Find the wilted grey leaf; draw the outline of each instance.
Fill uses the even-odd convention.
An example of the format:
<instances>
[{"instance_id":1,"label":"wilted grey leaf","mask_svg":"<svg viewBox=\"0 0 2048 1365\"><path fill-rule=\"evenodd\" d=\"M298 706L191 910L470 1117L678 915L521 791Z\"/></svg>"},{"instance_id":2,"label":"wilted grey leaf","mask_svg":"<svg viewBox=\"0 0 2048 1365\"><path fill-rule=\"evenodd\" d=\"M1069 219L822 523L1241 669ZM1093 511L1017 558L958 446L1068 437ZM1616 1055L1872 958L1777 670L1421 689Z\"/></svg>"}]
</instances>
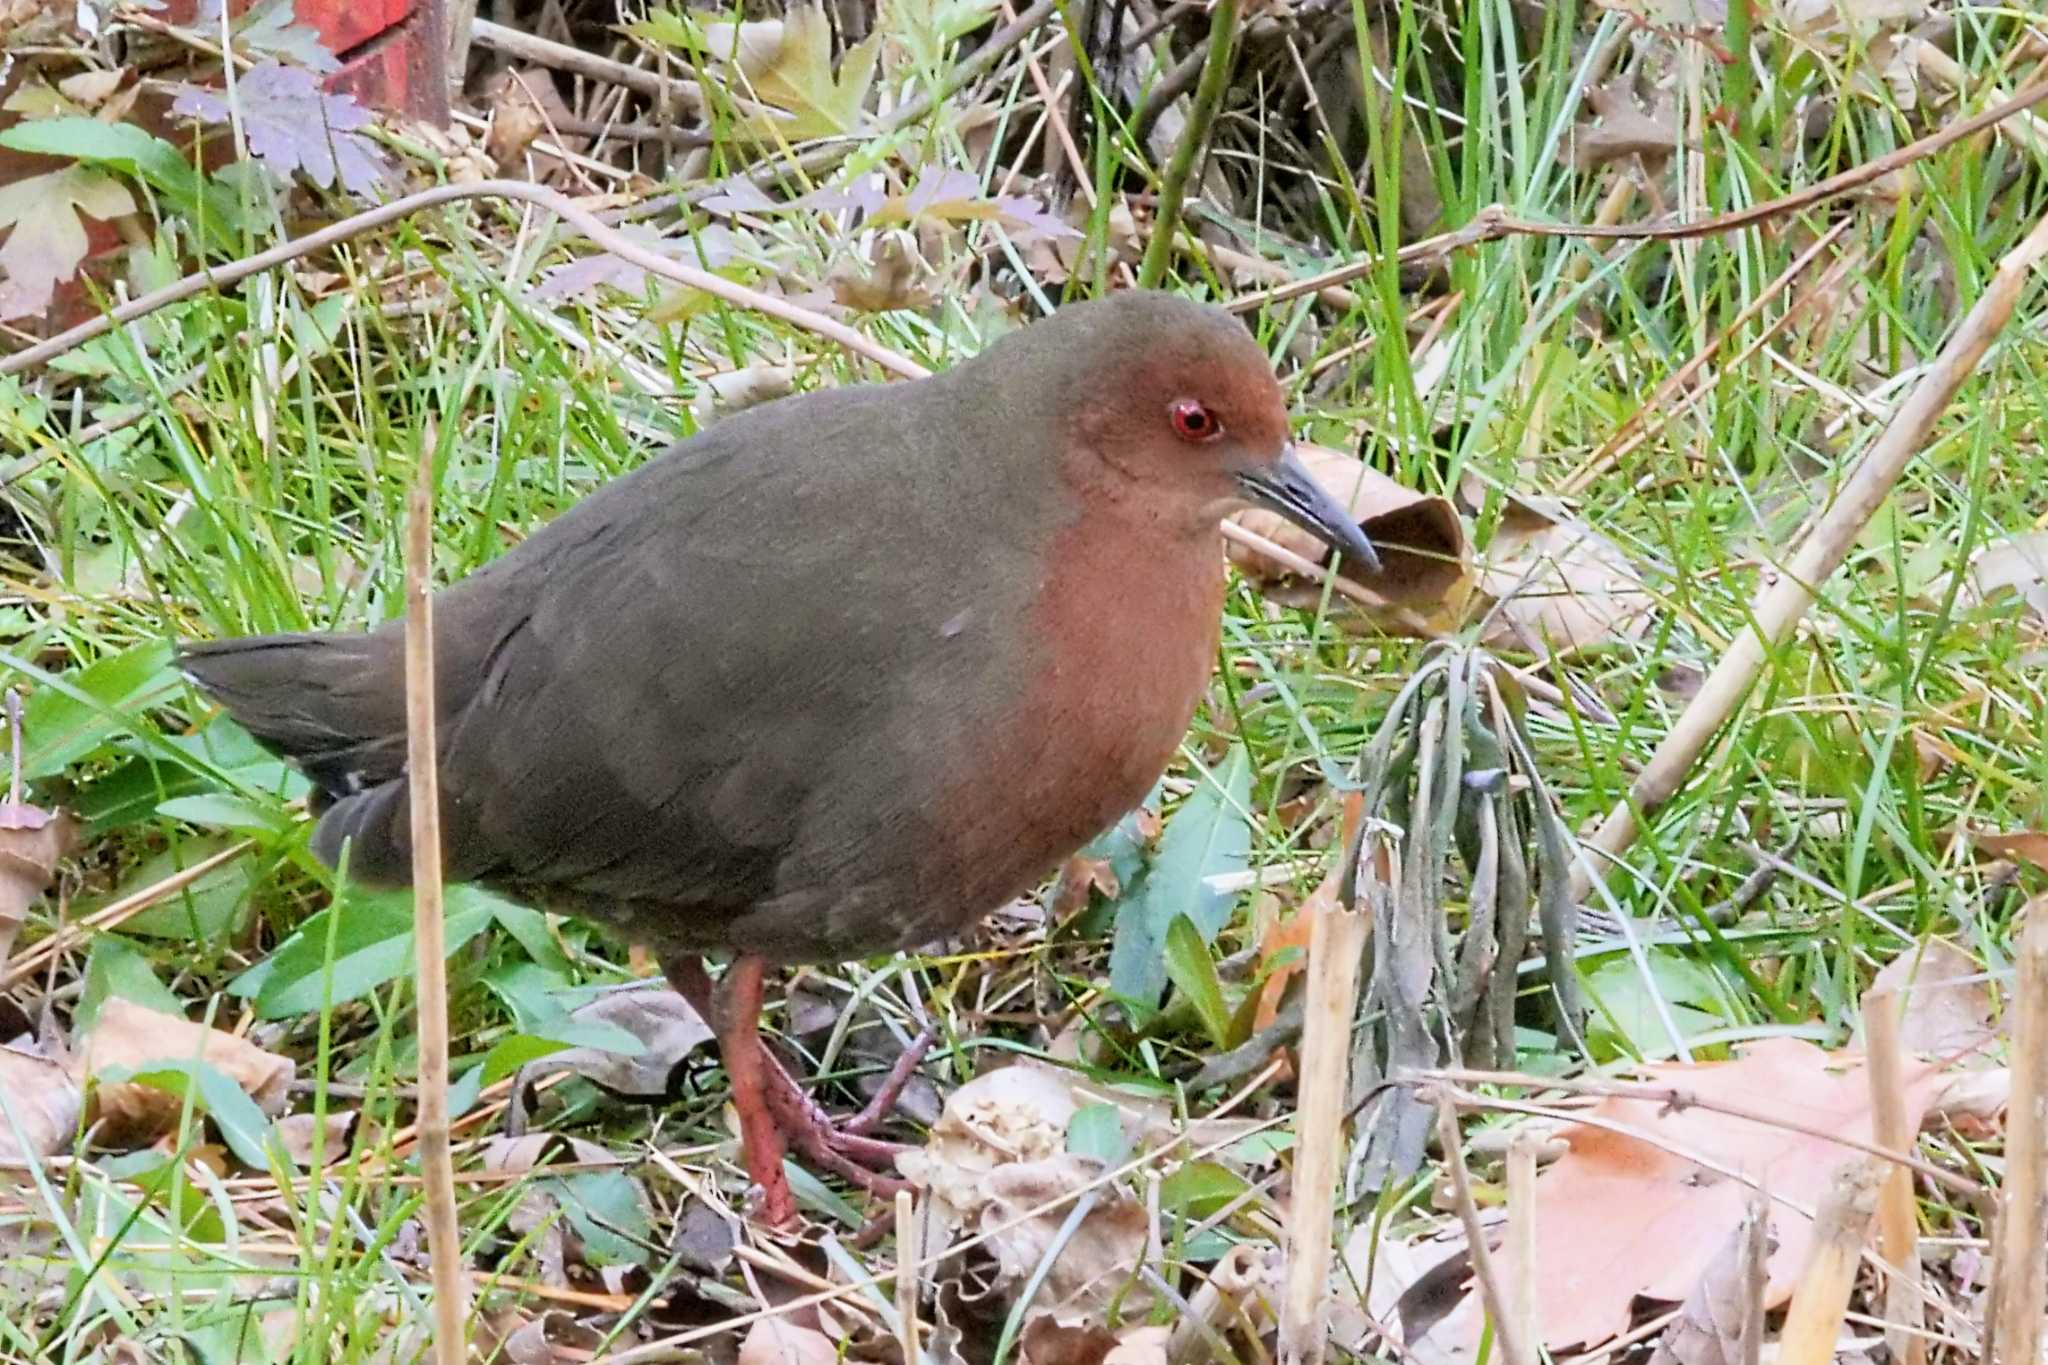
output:
<instances>
[{"instance_id":1,"label":"wilted grey leaf","mask_svg":"<svg viewBox=\"0 0 2048 1365\"><path fill-rule=\"evenodd\" d=\"M348 95L323 93L313 72L268 61L241 75L233 94L251 152L282 176L298 170L324 188L337 183L352 193L366 197L389 177L390 170L378 149L356 130L372 124L372 116ZM173 111L211 123L229 123L235 111L226 92L186 84L179 87Z\"/></svg>"}]
</instances>

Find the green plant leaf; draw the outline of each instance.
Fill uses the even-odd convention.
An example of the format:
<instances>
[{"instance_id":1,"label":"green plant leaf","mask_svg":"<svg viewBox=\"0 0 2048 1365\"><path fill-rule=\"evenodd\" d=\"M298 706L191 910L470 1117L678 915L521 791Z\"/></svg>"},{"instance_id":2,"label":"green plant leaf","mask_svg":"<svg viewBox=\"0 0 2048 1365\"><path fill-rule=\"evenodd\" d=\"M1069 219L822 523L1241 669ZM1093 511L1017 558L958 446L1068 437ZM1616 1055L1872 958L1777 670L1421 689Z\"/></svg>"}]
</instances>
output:
<instances>
[{"instance_id":1,"label":"green plant leaf","mask_svg":"<svg viewBox=\"0 0 2048 1365\"><path fill-rule=\"evenodd\" d=\"M1110 966L1111 990L1141 1010L1155 1009L1169 979L1165 956L1167 934L1176 916L1187 916L1204 944L1214 939L1227 918L1235 896L1215 890L1205 879L1243 869L1250 851L1251 831L1245 812L1250 798L1251 768L1247 751L1238 744L1172 817L1153 856L1119 902Z\"/></svg>"},{"instance_id":2,"label":"green plant leaf","mask_svg":"<svg viewBox=\"0 0 2048 1365\"><path fill-rule=\"evenodd\" d=\"M276 835L289 828L292 821L279 807L224 793L204 793L171 798L162 802L155 811L159 816L200 826Z\"/></svg>"},{"instance_id":3,"label":"green plant leaf","mask_svg":"<svg viewBox=\"0 0 2048 1365\"><path fill-rule=\"evenodd\" d=\"M159 696L167 694L177 685L168 643L153 640L102 659L77 672L52 677L12 657L0 656L0 662L29 676L43 679L31 692L24 713L24 779L33 780L57 773L96 752L114 736L132 732L135 715Z\"/></svg>"},{"instance_id":4,"label":"green plant leaf","mask_svg":"<svg viewBox=\"0 0 2048 1365\"><path fill-rule=\"evenodd\" d=\"M1207 1218L1249 1189L1249 1184L1243 1177L1222 1164L1212 1161L1195 1161L1183 1164L1162 1180L1160 1186L1160 1207L1197 1219Z\"/></svg>"},{"instance_id":5,"label":"green plant leaf","mask_svg":"<svg viewBox=\"0 0 2048 1365\"><path fill-rule=\"evenodd\" d=\"M1230 1046L1232 1015L1224 1000L1220 984L1210 952L1193 923L1186 915L1176 915L1168 930L1165 947L1165 964L1169 979L1194 1008L1212 1044L1221 1049Z\"/></svg>"},{"instance_id":6,"label":"green plant leaf","mask_svg":"<svg viewBox=\"0 0 2048 1365\"><path fill-rule=\"evenodd\" d=\"M279 1018L318 1011L328 994L331 967L331 1000L336 1004L358 999L413 969L413 906L410 892L369 893L351 887L337 904L312 916L263 963L238 977L229 987L235 994L254 998L256 1011L262 1018ZM497 897L472 886L453 886L446 892L445 927L447 950L451 956L492 922ZM334 937L332 962L328 954L330 927Z\"/></svg>"},{"instance_id":7,"label":"green plant leaf","mask_svg":"<svg viewBox=\"0 0 2048 1365\"><path fill-rule=\"evenodd\" d=\"M102 1005L110 998L120 998L175 1017L184 1015L185 1003L159 981L147 957L131 943L115 934L96 936L87 959L81 998L72 1023L75 1036L89 1035Z\"/></svg>"},{"instance_id":8,"label":"green plant leaf","mask_svg":"<svg viewBox=\"0 0 2048 1365\"><path fill-rule=\"evenodd\" d=\"M269 1170L271 1160L266 1141L273 1125L257 1105L231 1078L207 1063L194 1059L162 1061L141 1069L108 1067L104 1081L130 1081L155 1087L179 1096L192 1095L194 1106L212 1119L228 1146L243 1163L257 1170Z\"/></svg>"},{"instance_id":9,"label":"green plant leaf","mask_svg":"<svg viewBox=\"0 0 2048 1365\"><path fill-rule=\"evenodd\" d=\"M1070 1120L1066 1135L1066 1150L1073 1154L1095 1158L1112 1165L1121 1161L1129 1149L1117 1107L1106 1103L1092 1103L1078 1108Z\"/></svg>"}]
</instances>

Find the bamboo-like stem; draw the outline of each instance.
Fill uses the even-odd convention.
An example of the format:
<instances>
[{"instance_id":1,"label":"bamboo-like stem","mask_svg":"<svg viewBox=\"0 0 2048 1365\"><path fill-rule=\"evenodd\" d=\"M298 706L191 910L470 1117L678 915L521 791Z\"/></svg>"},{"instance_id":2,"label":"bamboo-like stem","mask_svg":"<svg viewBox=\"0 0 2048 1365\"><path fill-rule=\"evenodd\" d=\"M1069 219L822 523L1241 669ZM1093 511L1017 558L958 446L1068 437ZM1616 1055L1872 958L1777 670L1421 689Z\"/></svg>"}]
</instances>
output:
<instances>
[{"instance_id":1,"label":"bamboo-like stem","mask_svg":"<svg viewBox=\"0 0 2048 1365\"><path fill-rule=\"evenodd\" d=\"M1880 1188L1878 1210L1880 1253L1889 1270L1886 1287L1887 1345L1895 1365L1925 1365L1926 1339L1916 1330L1925 1322L1919 1287L1920 1267L1911 1172L1903 1166L1890 1165ZM1915 1140L1906 1120L1904 1068L1898 1029L1903 999L1896 991L1887 990L1866 995L1862 1009L1873 1112L1873 1136L1879 1145L1896 1150L1907 1150Z\"/></svg>"},{"instance_id":2,"label":"bamboo-like stem","mask_svg":"<svg viewBox=\"0 0 2048 1365\"><path fill-rule=\"evenodd\" d=\"M1592 863L1617 859L1639 837L1639 816L1653 813L1676 793L1702 754L1744 700L1772 654L1788 638L1927 439L1956 394L2010 318L2035 265L2048 251L2048 217L2044 217L2000 262L1982 295L1843 485L1837 497L1816 522L1783 572L1756 600L1751 626L1738 634L1622 800L1614 806L1587 843L1593 857L1575 859L1570 895L1580 901L1592 891Z\"/></svg>"},{"instance_id":3,"label":"bamboo-like stem","mask_svg":"<svg viewBox=\"0 0 2048 1365\"><path fill-rule=\"evenodd\" d=\"M1207 56L1185 128L1162 177L1151 238L1139 267L1138 282L1141 287L1158 287L1171 260L1189 180L1206 149L1209 132L1229 84L1239 17L1239 0L1216 0L1213 10Z\"/></svg>"},{"instance_id":4,"label":"bamboo-like stem","mask_svg":"<svg viewBox=\"0 0 2048 1365\"><path fill-rule=\"evenodd\" d=\"M419 468L407 503L405 652L408 774L414 900L419 1069L418 1148L433 1285L433 1346L436 1365L461 1365L465 1361L464 1324L467 1314L467 1288L462 1263L448 1112L449 1033L439 814L431 582L435 434L431 422L422 438Z\"/></svg>"},{"instance_id":5,"label":"bamboo-like stem","mask_svg":"<svg viewBox=\"0 0 2048 1365\"><path fill-rule=\"evenodd\" d=\"M2005 1141L2005 1176L1997 1225L1985 1360L2013 1365L2037 1365L2048 1280L2048 1111L2048 979L2048 894L2031 900L2018 953L2011 1091Z\"/></svg>"},{"instance_id":6,"label":"bamboo-like stem","mask_svg":"<svg viewBox=\"0 0 2048 1365\"><path fill-rule=\"evenodd\" d=\"M1778 1365L1831 1365L1876 1199L1881 1169L1873 1159L1861 1158L1844 1163L1833 1176L1817 1211L1811 1249L1797 1287L1779 1340Z\"/></svg>"},{"instance_id":7,"label":"bamboo-like stem","mask_svg":"<svg viewBox=\"0 0 2048 1365\"><path fill-rule=\"evenodd\" d=\"M1300 1074L1292 1205L1289 1223L1288 1272L1279 1339L1281 1365L1316 1365L1324 1359L1327 1341L1324 1312L1328 1291L1335 1190L1344 1152L1343 1124L1347 1094L1351 1031L1358 989L1357 977L1369 923L1367 916L1345 902L1336 882L1341 870L1303 905L1300 913L1312 915Z\"/></svg>"}]
</instances>

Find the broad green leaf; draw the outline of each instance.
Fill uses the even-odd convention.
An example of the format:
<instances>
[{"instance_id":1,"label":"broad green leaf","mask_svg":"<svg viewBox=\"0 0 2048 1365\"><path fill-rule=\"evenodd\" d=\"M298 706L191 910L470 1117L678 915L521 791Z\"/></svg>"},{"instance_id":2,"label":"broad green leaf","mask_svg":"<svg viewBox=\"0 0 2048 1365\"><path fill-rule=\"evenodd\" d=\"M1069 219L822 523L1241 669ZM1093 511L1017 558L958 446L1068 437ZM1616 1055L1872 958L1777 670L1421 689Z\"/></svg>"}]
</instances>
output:
<instances>
[{"instance_id":1,"label":"broad green leaf","mask_svg":"<svg viewBox=\"0 0 2048 1365\"><path fill-rule=\"evenodd\" d=\"M213 868L185 888L123 921L123 932L137 937L223 942L245 923L258 873L256 860L244 856ZM86 913L164 881L228 848L234 841L230 835L185 836L177 844L147 858L126 873L113 893L84 907Z\"/></svg>"},{"instance_id":2,"label":"broad green leaf","mask_svg":"<svg viewBox=\"0 0 2048 1365\"><path fill-rule=\"evenodd\" d=\"M329 997L336 1004L356 999L413 970L413 907L410 892L372 893L351 888L337 905L312 916L263 963L238 977L229 988L238 995L254 997L257 1013L264 1018L278 1018L316 1012ZM498 898L470 885L447 889L445 915L446 949L451 956L491 923ZM331 962L329 954L330 930L334 938Z\"/></svg>"},{"instance_id":3,"label":"broad green leaf","mask_svg":"<svg viewBox=\"0 0 2048 1365\"><path fill-rule=\"evenodd\" d=\"M74 1034L81 1036L91 1033L101 1007L109 997L122 999L173 1016L182 1016L186 1005L159 981L147 957L131 943L116 935L106 934L95 937L86 964L82 996L73 1021Z\"/></svg>"},{"instance_id":4,"label":"broad green leaf","mask_svg":"<svg viewBox=\"0 0 2048 1365\"><path fill-rule=\"evenodd\" d=\"M165 818L202 826L275 835L289 828L292 821L280 807L222 793L205 793L171 798L161 803L155 813Z\"/></svg>"},{"instance_id":5,"label":"broad green leaf","mask_svg":"<svg viewBox=\"0 0 2048 1365\"><path fill-rule=\"evenodd\" d=\"M1230 1046L1232 1015L1224 1000L1214 964L1207 946L1187 915L1176 915L1168 931L1165 950L1166 971L1173 984L1188 1000L1201 1020L1212 1044L1221 1049Z\"/></svg>"},{"instance_id":6,"label":"broad green leaf","mask_svg":"<svg viewBox=\"0 0 2048 1365\"><path fill-rule=\"evenodd\" d=\"M1066 1135L1066 1150L1076 1155L1092 1157L1112 1165L1119 1163L1129 1150L1118 1109L1108 1103L1091 1103L1076 1110L1069 1123Z\"/></svg>"},{"instance_id":7,"label":"broad green leaf","mask_svg":"<svg viewBox=\"0 0 2048 1365\"><path fill-rule=\"evenodd\" d=\"M1183 1164L1160 1182L1160 1207L1197 1219L1208 1218L1250 1188L1245 1179L1222 1164L1212 1161L1196 1161Z\"/></svg>"},{"instance_id":8,"label":"broad green leaf","mask_svg":"<svg viewBox=\"0 0 2048 1365\"><path fill-rule=\"evenodd\" d=\"M194 1106L213 1120L227 1144L241 1162L257 1170L269 1170L270 1156L265 1143L273 1125L254 1101L227 1075L204 1061L167 1059L140 1069L108 1067L103 1081L128 1081L148 1085L182 1097L191 1094Z\"/></svg>"},{"instance_id":9,"label":"broad green leaf","mask_svg":"<svg viewBox=\"0 0 2048 1365\"><path fill-rule=\"evenodd\" d=\"M173 145L130 123L105 123L88 115L24 121L0 133L0 147L94 163L167 190L186 189L196 193L198 175Z\"/></svg>"},{"instance_id":10,"label":"broad green leaf","mask_svg":"<svg viewBox=\"0 0 2048 1365\"><path fill-rule=\"evenodd\" d=\"M131 731L134 714L177 685L168 643L151 641L102 659L79 671L48 677L32 686L23 719L25 746L23 776L30 781L57 773L94 753L113 737ZM1 655L0 663L33 677L38 670Z\"/></svg>"},{"instance_id":11,"label":"broad green leaf","mask_svg":"<svg viewBox=\"0 0 2048 1365\"><path fill-rule=\"evenodd\" d=\"M644 1193L637 1181L622 1171L593 1171L543 1179L537 1184L555 1195L584 1244L592 1263L648 1265L655 1240Z\"/></svg>"},{"instance_id":12,"label":"broad green leaf","mask_svg":"<svg viewBox=\"0 0 2048 1365\"><path fill-rule=\"evenodd\" d=\"M1112 991L1141 1009L1155 1009L1169 979L1165 958L1167 934L1176 916L1187 916L1204 944L1213 940L1227 919L1235 897L1215 890L1205 879L1242 870L1249 854L1251 831L1245 812L1250 798L1251 767L1247 751L1239 744L1172 817L1151 860L1126 890L1119 905L1110 965Z\"/></svg>"},{"instance_id":13,"label":"broad green leaf","mask_svg":"<svg viewBox=\"0 0 2048 1365\"><path fill-rule=\"evenodd\" d=\"M1629 1054L1644 1056L1668 1055L1673 1047L1644 977L1632 959L1624 955L1609 960L1587 976L1585 985L1596 1006L1588 1022L1589 1043L1611 1056ZM1722 995L1714 974L1688 959L1667 951L1649 952L1650 977L1682 1036L1687 1039L1724 1026Z\"/></svg>"},{"instance_id":14,"label":"broad green leaf","mask_svg":"<svg viewBox=\"0 0 2048 1365\"><path fill-rule=\"evenodd\" d=\"M485 1057L482 1068L482 1083L493 1084L515 1073L522 1067L545 1056L564 1050L572 1044L527 1033L520 1033L503 1038L491 1048Z\"/></svg>"}]
</instances>

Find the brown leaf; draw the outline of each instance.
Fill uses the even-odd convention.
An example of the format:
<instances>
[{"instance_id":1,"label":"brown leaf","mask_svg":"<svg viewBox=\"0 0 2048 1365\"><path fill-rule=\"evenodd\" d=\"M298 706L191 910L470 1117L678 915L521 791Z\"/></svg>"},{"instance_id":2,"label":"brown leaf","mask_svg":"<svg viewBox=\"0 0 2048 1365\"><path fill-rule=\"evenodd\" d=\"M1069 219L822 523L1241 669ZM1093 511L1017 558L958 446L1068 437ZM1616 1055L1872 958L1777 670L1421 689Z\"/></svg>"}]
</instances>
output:
<instances>
[{"instance_id":1,"label":"brown leaf","mask_svg":"<svg viewBox=\"0 0 2048 1365\"><path fill-rule=\"evenodd\" d=\"M1750 1187L1690 1158L1697 1156L1755 1179L1768 1178L1773 1195L1810 1208L1818 1202L1845 1151L1838 1143L1692 1106L1609 1097L1591 1111L1595 1117L1649 1134L1656 1142L1585 1124L1565 1131L1571 1150L1537 1177L1537 1263L1533 1273L1544 1343L1554 1348L1602 1342L1627 1328L1635 1296L1679 1302L1691 1292L1748 1208ZM1644 1081L1701 1099L1779 1116L1819 1132L1867 1143L1874 1142L1868 1083L1860 1056L1828 1053L1802 1040L1779 1038L1754 1043L1734 1062L1641 1067ZM1767 1306L1784 1304L1812 1244L1813 1221L1774 1201L1772 1220L1779 1248L1771 1258ZM1945 1077L1933 1066L1908 1067L1904 1086L1908 1126L1916 1130ZM1465 1341L1476 1340L1482 1313L1471 1295L1439 1330ZM1510 1246L1495 1253L1502 1275L1511 1284L1521 1272Z\"/></svg>"},{"instance_id":2,"label":"brown leaf","mask_svg":"<svg viewBox=\"0 0 2048 1365\"><path fill-rule=\"evenodd\" d=\"M2048 620L2048 531L2034 531L1987 544L1973 555L1958 598L1967 606L1978 607L1989 606L2010 597L2038 623Z\"/></svg>"},{"instance_id":3,"label":"brown leaf","mask_svg":"<svg viewBox=\"0 0 2048 1365\"><path fill-rule=\"evenodd\" d=\"M24 803L0 802L0 965L5 963L30 906L51 884L58 863L74 849L76 838L76 823L62 810L51 812Z\"/></svg>"},{"instance_id":4,"label":"brown leaf","mask_svg":"<svg viewBox=\"0 0 2048 1365\"><path fill-rule=\"evenodd\" d=\"M740 1347L736 1365L838 1365L839 1353L833 1339L814 1329L798 1325L785 1318L770 1317L757 1320L749 1330Z\"/></svg>"},{"instance_id":5,"label":"brown leaf","mask_svg":"<svg viewBox=\"0 0 2048 1365\"><path fill-rule=\"evenodd\" d=\"M40 1160L64 1149L77 1131L83 1099L80 1087L64 1064L26 1048L0 1045L0 1095L5 1095L6 1109L0 1116L0 1164ZM19 1172L0 1170L0 1186L23 1178Z\"/></svg>"},{"instance_id":6,"label":"brown leaf","mask_svg":"<svg viewBox=\"0 0 2048 1365\"><path fill-rule=\"evenodd\" d=\"M0 187L0 228L12 228L0 248L0 268L6 275L0 282L0 320L39 314L47 307L57 285L73 277L86 255L89 244L83 216L110 221L136 212L132 194L111 176L75 164L65 169L22 179Z\"/></svg>"},{"instance_id":7,"label":"brown leaf","mask_svg":"<svg viewBox=\"0 0 2048 1365\"><path fill-rule=\"evenodd\" d=\"M1118 1333L1093 1325L1063 1326L1051 1314L1042 1314L1029 1321L1019 1341L1025 1365L1166 1365L1170 1330L1163 1326L1138 1327Z\"/></svg>"},{"instance_id":8,"label":"brown leaf","mask_svg":"<svg viewBox=\"0 0 2048 1365\"><path fill-rule=\"evenodd\" d=\"M899 309L919 310L929 307L937 298L925 281L931 273L904 232L895 231L882 234L873 250L871 261L858 264L844 263L832 271L827 279L836 303L859 312L881 312Z\"/></svg>"},{"instance_id":9,"label":"brown leaf","mask_svg":"<svg viewBox=\"0 0 2048 1365\"><path fill-rule=\"evenodd\" d=\"M1680 1309L1679 1316L1658 1343L1649 1365L1742 1365L1745 1335L1760 1327L1767 1243L1764 1233L1768 1221L1754 1205L1726 1241Z\"/></svg>"},{"instance_id":10,"label":"brown leaf","mask_svg":"<svg viewBox=\"0 0 2048 1365\"><path fill-rule=\"evenodd\" d=\"M2009 832L1975 831L1971 834L1973 844L1981 852L1993 858L2004 858L2022 861L2040 871L2048 871L2048 832L2033 830L2022 830Z\"/></svg>"},{"instance_id":11,"label":"brown leaf","mask_svg":"<svg viewBox=\"0 0 2048 1365\"><path fill-rule=\"evenodd\" d=\"M114 997L104 1002L79 1062L81 1077L98 1080L112 1068L146 1069L153 1064L200 1059L239 1085L267 1115L277 1115L284 1109L295 1068L290 1059L266 1051L237 1036ZM94 1091L95 1109L104 1134L113 1142L145 1143L174 1130L184 1106L181 1096L151 1085L124 1081L100 1083Z\"/></svg>"},{"instance_id":12,"label":"brown leaf","mask_svg":"<svg viewBox=\"0 0 2048 1365\"><path fill-rule=\"evenodd\" d=\"M1482 642L1489 646L1569 653L1613 639L1639 639L1648 628L1653 601L1632 564L1613 542L1591 528L1531 499L1515 498L1511 502L1487 551L1488 564L1479 575L1479 590L1497 602Z\"/></svg>"},{"instance_id":13,"label":"brown leaf","mask_svg":"<svg viewBox=\"0 0 2048 1365\"><path fill-rule=\"evenodd\" d=\"M1903 953L1879 972L1864 998L1866 1011L1875 997L1896 992L1903 997L1899 1036L1905 1050L1943 1058L1980 1045L1992 1036L1993 1001L1983 969L1967 955L1941 939L1930 939L1916 952Z\"/></svg>"},{"instance_id":14,"label":"brown leaf","mask_svg":"<svg viewBox=\"0 0 2048 1365\"><path fill-rule=\"evenodd\" d=\"M312 1167L316 1136L320 1137L321 1157L325 1163L334 1163L347 1154L360 1113L354 1109L327 1113L323 1126L312 1112L289 1115L277 1120L274 1128L284 1152L297 1165L303 1168Z\"/></svg>"},{"instance_id":15,"label":"brown leaf","mask_svg":"<svg viewBox=\"0 0 2048 1365\"><path fill-rule=\"evenodd\" d=\"M1095 1160L1063 1152L1046 1159L1000 1166L985 1179L989 1200L982 1212L980 1229L999 1265L999 1286L1007 1292L1019 1291L1047 1262L1072 1211L1072 1200L1054 1202L1092 1185L1097 1200L1051 1262L1034 1302L1061 1317L1097 1318L1115 1300L1126 1316L1142 1316L1152 1302L1152 1292L1135 1278L1146 1249L1149 1221L1144 1205L1111 1187L1096 1184L1103 1167Z\"/></svg>"},{"instance_id":16,"label":"brown leaf","mask_svg":"<svg viewBox=\"0 0 2048 1365\"><path fill-rule=\"evenodd\" d=\"M1448 622L1461 610L1471 586L1467 544L1462 522L1448 499L1416 493L1394 482L1345 452L1303 442L1295 450L1320 484L1342 503L1372 539L1382 558L1383 573L1358 580L1392 605ZM1268 596L1289 604L1312 605L1321 599L1321 583L1305 583L1283 563L1247 546L1226 542L1229 559ZM1314 536L1274 512L1256 508L1233 516L1231 522L1317 564L1326 563L1330 549ZM1384 629L1404 629L1397 615L1380 621L1370 612ZM1345 603L1344 611L1356 610L1356 604Z\"/></svg>"},{"instance_id":17,"label":"brown leaf","mask_svg":"<svg viewBox=\"0 0 2048 1365\"><path fill-rule=\"evenodd\" d=\"M640 1042L643 1050L633 1056L589 1046L572 1047L541 1057L519 1069L507 1126L514 1134L523 1131L526 1121L524 1094L538 1078L567 1070L584 1077L616 1094L630 1098L655 1099L670 1095L673 1075L695 1050L713 1039L713 1032L683 997L663 983L656 982L613 989L571 1012L573 1021L604 1024L620 1029Z\"/></svg>"},{"instance_id":18,"label":"brown leaf","mask_svg":"<svg viewBox=\"0 0 2048 1365\"><path fill-rule=\"evenodd\" d=\"M1632 76L1617 76L1586 91L1585 99L1596 117L1578 126L1566 152L1571 163L1583 171L1629 156L1640 156L1653 165L1659 165L1682 145L1674 98L1669 91L1660 91L1656 107L1646 112L1635 97Z\"/></svg>"}]
</instances>

